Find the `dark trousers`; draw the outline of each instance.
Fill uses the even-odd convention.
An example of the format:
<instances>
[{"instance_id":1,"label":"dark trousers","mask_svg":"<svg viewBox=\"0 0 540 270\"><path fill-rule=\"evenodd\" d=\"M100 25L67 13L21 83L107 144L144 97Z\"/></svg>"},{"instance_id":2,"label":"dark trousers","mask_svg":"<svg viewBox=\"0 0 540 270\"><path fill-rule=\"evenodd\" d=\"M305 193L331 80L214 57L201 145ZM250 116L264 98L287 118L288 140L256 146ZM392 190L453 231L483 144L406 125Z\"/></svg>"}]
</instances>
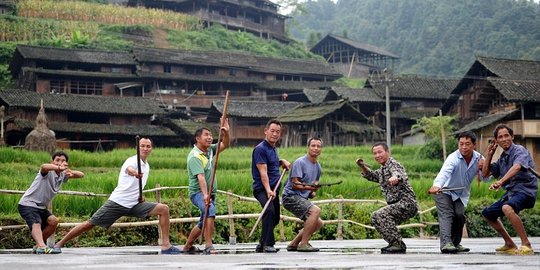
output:
<instances>
[{"instance_id":1,"label":"dark trousers","mask_svg":"<svg viewBox=\"0 0 540 270\"><path fill-rule=\"evenodd\" d=\"M461 243L463 230L466 221L465 212L465 207L460 199L453 201L450 195L442 194L442 193L434 196L437 209L438 215L440 234L440 241L441 249L445 244L451 243L456 246Z\"/></svg>"},{"instance_id":2,"label":"dark trousers","mask_svg":"<svg viewBox=\"0 0 540 270\"><path fill-rule=\"evenodd\" d=\"M268 246L273 246L275 243L274 230L275 226L279 223L280 217L280 205L279 198L274 198L267 208L262 218L262 230L261 237L259 243L261 247ZM261 191L254 191L254 196L259 202L262 208L267 203L268 199L266 191L264 189Z\"/></svg>"}]
</instances>

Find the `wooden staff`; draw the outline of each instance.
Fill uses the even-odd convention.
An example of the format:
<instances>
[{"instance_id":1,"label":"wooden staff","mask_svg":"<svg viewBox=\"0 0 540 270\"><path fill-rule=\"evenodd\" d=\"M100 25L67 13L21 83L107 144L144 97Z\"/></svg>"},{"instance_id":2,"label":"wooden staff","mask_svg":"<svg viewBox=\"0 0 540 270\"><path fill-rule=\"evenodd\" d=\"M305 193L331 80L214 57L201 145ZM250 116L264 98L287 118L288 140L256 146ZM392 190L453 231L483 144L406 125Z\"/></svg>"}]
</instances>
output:
<instances>
[{"instance_id":1,"label":"wooden staff","mask_svg":"<svg viewBox=\"0 0 540 270\"><path fill-rule=\"evenodd\" d=\"M139 189L139 193L138 202L141 203L144 201L142 193L142 172L141 168L140 145L139 147L140 140L140 136L138 135L134 138L136 138L136 145L137 165L137 169L138 175L137 175L139 186L138 184Z\"/></svg>"},{"instance_id":2,"label":"wooden staff","mask_svg":"<svg viewBox=\"0 0 540 270\"><path fill-rule=\"evenodd\" d=\"M231 91L227 90L222 114L222 122L220 123L220 127L216 149L216 153L213 166L211 175L210 184L208 188L208 194L211 196L213 189L218 162L220 151L220 146L222 139L222 129L225 121L227 117L227 112L229 100L229 95ZM208 215L209 210L212 199L210 199L210 203L205 205L205 211L203 219L203 222L201 230L201 234L199 240L199 244L202 243L202 237L204 234L205 227L207 221Z\"/></svg>"},{"instance_id":3,"label":"wooden staff","mask_svg":"<svg viewBox=\"0 0 540 270\"><path fill-rule=\"evenodd\" d=\"M257 227L257 226L269 205L271 201L277 197L278 195L276 194L277 190L278 189L285 174L287 170L288 169L284 169L278 180L278 181L273 191L275 195L275 196L267 201L262 210L259 216L248 237L248 238L251 237Z\"/></svg>"}]
</instances>

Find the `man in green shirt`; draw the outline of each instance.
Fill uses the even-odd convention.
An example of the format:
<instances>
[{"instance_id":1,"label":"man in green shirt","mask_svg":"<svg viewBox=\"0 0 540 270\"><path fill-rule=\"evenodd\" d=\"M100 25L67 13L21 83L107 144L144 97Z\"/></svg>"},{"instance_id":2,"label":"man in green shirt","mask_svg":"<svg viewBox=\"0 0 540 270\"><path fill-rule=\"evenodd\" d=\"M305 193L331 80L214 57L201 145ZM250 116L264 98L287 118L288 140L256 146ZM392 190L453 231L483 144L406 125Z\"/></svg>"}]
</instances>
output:
<instances>
[{"instance_id":1,"label":"man in green shirt","mask_svg":"<svg viewBox=\"0 0 540 270\"><path fill-rule=\"evenodd\" d=\"M217 191L217 179L214 179L214 184L211 192L208 190L210 185L213 167L213 160L215 156L217 148L217 143L212 145L213 139L212 134L208 128L200 128L195 133L195 144L193 148L190 152L187 159L187 167L189 183L189 196L193 204L199 208L201 215L198 223L191 231L184 248L184 253L194 253L199 250L193 246L195 240L202 234L203 222L207 204L209 207L204 231L205 245L204 254L211 254L215 249L212 242L212 237L214 229L215 211L215 195ZM222 139L219 146L219 152L225 150L229 145L229 128L228 119L221 118L221 124Z\"/></svg>"}]
</instances>

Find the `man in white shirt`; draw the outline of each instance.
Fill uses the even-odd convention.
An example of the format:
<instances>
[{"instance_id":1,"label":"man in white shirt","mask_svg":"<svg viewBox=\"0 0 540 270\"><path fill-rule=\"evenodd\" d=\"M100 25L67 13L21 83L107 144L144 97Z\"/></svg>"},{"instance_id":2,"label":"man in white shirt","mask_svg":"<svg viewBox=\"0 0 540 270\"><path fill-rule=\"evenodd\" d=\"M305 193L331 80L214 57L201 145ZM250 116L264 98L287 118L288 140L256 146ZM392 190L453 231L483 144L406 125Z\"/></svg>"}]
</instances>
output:
<instances>
[{"instance_id":1,"label":"man in white shirt","mask_svg":"<svg viewBox=\"0 0 540 270\"><path fill-rule=\"evenodd\" d=\"M169 208L166 204L147 202L143 201L139 203L139 188L138 177L142 177L142 188L146 185L150 168L147 159L152 150L152 141L148 138L141 138L139 142L141 165L141 175L138 174L137 165L137 156L132 156L125 161L119 173L118 184L106 203L88 220L70 230L66 236L55 245L55 249L59 249L68 241L91 229L96 225L104 228L108 228L119 218L123 216L130 216L144 218L150 216L159 215L159 226L161 227L162 235L161 254L179 254L180 250L170 244L169 235Z\"/></svg>"}]
</instances>

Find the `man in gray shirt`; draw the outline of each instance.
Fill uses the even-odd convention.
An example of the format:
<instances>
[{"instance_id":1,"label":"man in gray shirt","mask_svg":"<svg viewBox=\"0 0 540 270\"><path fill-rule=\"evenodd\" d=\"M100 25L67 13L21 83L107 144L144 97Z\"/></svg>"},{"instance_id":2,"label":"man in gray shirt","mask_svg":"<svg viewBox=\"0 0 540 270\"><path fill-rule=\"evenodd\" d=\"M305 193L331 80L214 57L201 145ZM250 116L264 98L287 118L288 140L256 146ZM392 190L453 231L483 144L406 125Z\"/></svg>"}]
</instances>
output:
<instances>
[{"instance_id":1,"label":"man in gray shirt","mask_svg":"<svg viewBox=\"0 0 540 270\"><path fill-rule=\"evenodd\" d=\"M51 162L42 164L38 173L28 190L23 195L18 204L18 210L30 229L32 236L36 243L35 253L40 254L53 253L59 253L55 249L47 247L45 243L46 239L54 233L59 221L47 208L48 204L52 201L53 197L60 191L62 184L67 182L71 178L80 178L84 177L84 173L77 171L68 168L68 156L65 152L60 151L53 153Z\"/></svg>"},{"instance_id":2,"label":"man in gray shirt","mask_svg":"<svg viewBox=\"0 0 540 270\"><path fill-rule=\"evenodd\" d=\"M323 221L320 219L321 209L307 199L314 197L318 188L311 185L320 179L322 172L321 167L317 159L321 153L322 147L322 139L313 137L308 140L308 153L298 159L293 163L289 178L285 186L282 199L284 208L291 212L297 217L304 221L304 227L287 247L287 251L316 252L320 249L311 246L309 242L313 233L319 230L323 227Z\"/></svg>"}]
</instances>

